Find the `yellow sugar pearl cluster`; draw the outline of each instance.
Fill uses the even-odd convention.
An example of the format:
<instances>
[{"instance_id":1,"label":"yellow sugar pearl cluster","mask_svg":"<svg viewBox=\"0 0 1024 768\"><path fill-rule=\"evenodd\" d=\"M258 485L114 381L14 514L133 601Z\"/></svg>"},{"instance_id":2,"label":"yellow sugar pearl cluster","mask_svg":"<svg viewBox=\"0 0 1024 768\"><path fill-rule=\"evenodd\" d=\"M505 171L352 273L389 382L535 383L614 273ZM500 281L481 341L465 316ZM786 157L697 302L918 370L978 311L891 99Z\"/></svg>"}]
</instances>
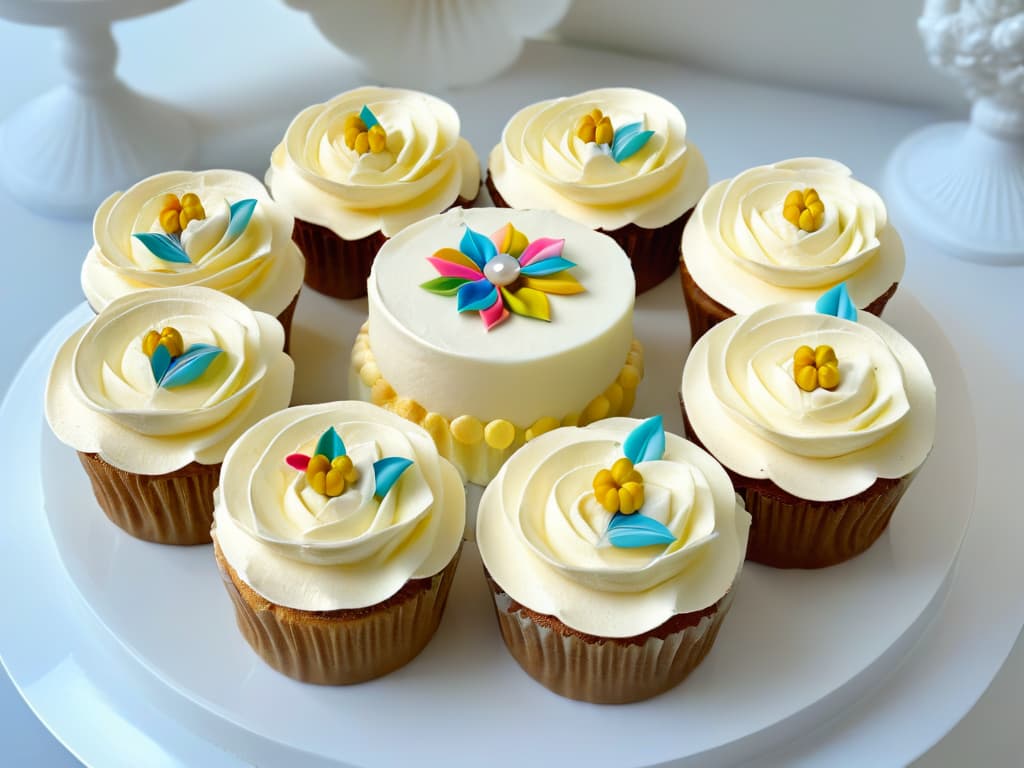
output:
<instances>
[{"instance_id":1,"label":"yellow sugar pearl cluster","mask_svg":"<svg viewBox=\"0 0 1024 768\"><path fill-rule=\"evenodd\" d=\"M603 115L600 109L595 108L589 113L582 116L577 123L575 134L585 142L593 142L599 144L611 144L614 135L614 131L609 117Z\"/></svg>"},{"instance_id":2,"label":"yellow sugar pearl cluster","mask_svg":"<svg viewBox=\"0 0 1024 768\"><path fill-rule=\"evenodd\" d=\"M346 146L361 155L371 152L376 154L386 149L386 131L378 124L368 128L364 122L357 113L351 113L345 119L343 129Z\"/></svg>"},{"instance_id":3,"label":"yellow sugar pearl cluster","mask_svg":"<svg viewBox=\"0 0 1024 768\"><path fill-rule=\"evenodd\" d=\"M834 390L840 383L838 363L836 355L832 347L827 345L820 345L814 349L804 344L795 351L793 361L793 373L795 381L802 390L810 392L819 387L828 390Z\"/></svg>"},{"instance_id":4,"label":"yellow sugar pearl cluster","mask_svg":"<svg viewBox=\"0 0 1024 768\"><path fill-rule=\"evenodd\" d=\"M596 499L606 511L613 513L619 512L629 515L637 511L644 504L644 494L643 477L635 468L631 460L624 457L617 460L610 469L602 469L593 478L593 488Z\"/></svg>"},{"instance_id":5,"label":"yellow sugar pearl cluster","mask_svg":"<svg viewBox=\"0 0 1024 768\"><path fill-rule=\"evenodd\" d=\"M180 356L184 351L183 339L179 331L172 327L165 327L161 331L151 330L143 337L142 348L147 357L151 357L158 346L164 346L172 358Z\"/></svg>"},{"instance_id":6,"label":"yellow sugar pearl cluster","mask_svg":"<svg viewBox=\"0 0 1024 768\"><path fill-rule=\"evenodd\" d=\"M198 196L193 193L187 193L179 198L171 192L164 196L159 217L160 225L167 234L175 234L184 230L191 220L202 220L206 218L206 212Z\"/></svg>"},{"instance_id":7,"label":"yellow sugar pearl cluster","mask_svg":"<svg viewBox=\"0 0 1024 768\"><path fill-rule=\"evenodd\" d=\"M333 461L328 459L325 454L316 454L310 460L306 470L306 483L317 492L328 497L336 497L344 493L348 486L358 481L359 473L353 464L350 457L346 455L336 457Z\"/></svg>"},{"instance_id":8,"label":"yellow sugar pearl cluster","mask_svg":"<svg viewBox=\"0 0 1024 768\"><path fill-rule=\"evenodd\" d=\"M809 188L803 190L794 190L786 196L783 207L783 217L796 227L806 232L814 232L822 226L824 219L824 205L815 189Z\"/></svg>"}]
</instances>

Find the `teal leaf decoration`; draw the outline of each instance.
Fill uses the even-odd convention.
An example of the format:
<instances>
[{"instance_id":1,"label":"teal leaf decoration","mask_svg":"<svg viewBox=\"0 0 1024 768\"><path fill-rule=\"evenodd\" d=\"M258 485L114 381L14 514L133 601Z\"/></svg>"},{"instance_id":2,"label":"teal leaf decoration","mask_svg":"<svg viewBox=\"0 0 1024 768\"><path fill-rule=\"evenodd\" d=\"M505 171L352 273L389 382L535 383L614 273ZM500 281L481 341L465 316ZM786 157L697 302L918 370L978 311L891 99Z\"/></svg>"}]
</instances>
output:
<instances>
[{"instance_id":1,"label":"teal leaf decoration","mask_svg":"<svg viewBox=\"0 0 1024 768\"><path fill-rule=\"evenodd\" d=\"M246 228L252 216L257 203L256 199L243 199L231 204L230 209L229 221L226 234L228 238L234 239L238 237Z\"/></svg>"},{"instance_id":2,"label":"teal leaf decoration","mask_svg":"<svg viewBox=\"0 0 1024 768\"><path fill-rule=\"evenodd\" d=\"M375 125L379 125L379 120L368 106L364 104L360 111L359 116L368 130Z\"/></svg>"},{"instance_id":3,"label":"teal leaf decoration","mask_svg":"<svg viewBox=\"0 0 1024 768\"><path fill-rule=\"evenodd\" d=\"M647 419L635 428L626 438L623 445L624 454L635 465L645 461L660 460L664 454L665 448L665 436L662 416L658 415Z\"/></svg>"},{"instance_id":4,"label":"teal leaf decoration","mask_svg":"<svg viewBox=\"0 0 1024 768\"><path fill-rule=\"evenodd\" d=\"M460 250L468 257L482 270L486 263L492 259L497 253L497 248L489 237L473 230L468 225L460 243Z\"/></svg>"},{"instance_id":5,"label":"teal leaf decoration","mask_svg":"<svg viewBox=\"0 0 1024 768\"><path fill-rule=\"evenodd\" d=\"M347 454L345 445L333 426L322 434L317 443L314 454L323 454L331 461L340 456L343 456Z\"/></svg>"},{"instance_id":6,"label":"teal leaf decoration","mask_svg":"<svg viewBox=\"0 0 1024 768\"><path fill-rule=\"evenodd\" d=\"M222 350L216 346L205 344L196 344L191 346L181 355L173 359L158 384L165 389L170 389L191 383L201 377L216 358L222 354Z\"/></svg>"},{"instance_id":7,"label":"teal leaf decoration","mask_svg":"<svg viewBox=\"0 0 1024 768\"><path fill-rule=\"evenodd\" d=\"M383 499L401 476L414 462L404 457L386 457L373 463L375 486L375 495Z\"/></svg>"},{"instance_id":8,"label":"teal leaf decoration","mask_svg":"<svg viewBox=\"0 0 1024 768\"><path fill-rule=\"evenodd\" d=\"M620 163L632 156L643 147L654 133L654 130L643 130L642 123L636 122L625 125L615 131L611 147L612 158Z\"/></svg>"},{"instance_id":9,"label":"teal leaf decoration","mask_svg":"<svg viewBox=\"0 0 1024 768\"><path fill-rule=\"evenodd\" d=\"M455 295L462 286L471 281L467 278L451 277L438 277L421 284L420 287L433 293L448 296Z\"/></svg>"},{"instance_id":10,"label":"teal leaf decoration","mask_svg":"<svg viewBox=\"0 0 1024 768\"><path fill-rule=\"evenodd\" d=\"M521 268L521 273L530 276L545 276L569 269L574 268L576 264L561 257L550 258L532 262L526 266Z\"/></svg>"},{"instance_id":11,"label":"teal leaf decoration","mask_svg":"<svg viewBox=\"0 0 1024 768\"><path fill-rule=\"evenodd\" d=\"M660 522L641 513L625 515L620 512L615 514L609 523L606 534L609 543L618 548L636 548L657 545L664 545L671 544L676 538L668 528Z\"/></svg>"},{"instance_id":12,"label":"teal leaf decoration","mask_svg":"<svg viewBox=\"0 0 1024 768\"><path fill-rule=\"evenodd\" d=\"M132 235L138 240L155 256L162 260L174 263L191 264L191 260L181 245L178 239L164 233L137 233Z\"/></svg>"},{"instance_id":13,"label":"teal leaf decoration","mask_svg":"<svg viewBox=\"0 0 1024 768\"><path fill-rule=\"evenodd\" d=\"M163 378L171 364L172 359L169 350L162 344L158 344L153 353L150 359L152 372L155 381L159 387Z\"/></svg>"},{"instance_id":14,"label":"teal leaf decoration","mask_svg":"<svg viewBox=\"0 0 1024 768\"><path fill-rule=\"evenodd\" d=\"M815 308L818 313L831 315L854 322L857 322L857 310L850 297L845 282L841 282L825 293L816 301Z\"/></svg>"},{"instance_id":15,"label":"teal leaf decoration","mask_svg":"<svg viewBox=\"0 0 1024 768\"><path fill-rule=\"evenodd\" d=\"M458 290L458 304L457 308L459 312L477 311L489 308L497 299L497 288L485 279L465 283Z\"/></svg>"}]
</instances>

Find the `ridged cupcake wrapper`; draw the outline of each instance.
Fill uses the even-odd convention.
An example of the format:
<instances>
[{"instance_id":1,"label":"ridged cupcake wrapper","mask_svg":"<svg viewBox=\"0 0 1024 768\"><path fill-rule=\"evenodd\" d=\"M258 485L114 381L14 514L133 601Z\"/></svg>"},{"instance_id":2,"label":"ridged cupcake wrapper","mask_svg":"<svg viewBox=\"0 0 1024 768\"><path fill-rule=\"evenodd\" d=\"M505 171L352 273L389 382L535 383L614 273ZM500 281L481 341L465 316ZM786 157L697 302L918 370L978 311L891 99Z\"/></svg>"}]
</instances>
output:
<instances>
[{"instance_id":1,"label":"ridged cupcake wrapper","mask_svg":"<svg viewBox=\"0 0 1024 768\"><path fill-rule=\"evenodd\" d=\"M550 690L567 698L599 704L621 704L644 700L665 692L682 682L703 660L712 646L733 599L731 591L694 625L660 636L656 630L641 638L618 639L593 638L571 630L553 617L546 617L543 624L532 618L488 577L501 634L510 653L526 673Z\"/></svg>"},{"instance_id":2,"label":"ridged cupcake wrapper","mask_svg":"<svg viewBox=\"0 0 1024 768\"><path fill-rule=\"evenodd\" d=\"M291 678L304 682L325 685L344 685L360 683L382 676L405 665L421 652L435 633L441 619L459 560L459 551L443 570L431 578L411 581L396 595L377 605L362 609L321 612L302 611L278 606L261 597L243 582L215 545L216 557L226 589L234 605L237 625L246 641L268 665Z\"/></svg>"},{"instance_id":3,"label":"ridged cupcake wrapper","mask_svg":"<svg viewBox=\"0 0 1024 768\"><path fill-rule=\"evenodd\" d=\"M306 258L305 284L324 295L342 299L354 299L366 296L366 283L376 254L387 239L380 230L358 240L345 240L326 227L295 218L292 238Z\"/></svg>"},{"instance_id":4,"label":"ridged cupcake wrapper","mask_svg":"<svg viewBox=\"0 0 1024 768\"><path fill-rule=\"evenodd\" d=\"M79 452L78 456L91 482L96 499L106 515L112 522L134 537L161 544L182 545L206 544L211 541L210 531L213 518L213 492L219 482L220 464L202 465L194 462L174 472L160 475L144 475L127 472L111 465L96 454Z\"/></svg>"},{"instance_id":5,"label":"ridged cupcake wrapper","mask_svg":"<svg viewBox=\"0 0 1024 768\"><path fill-rule=\"evenodd\" d=\"M629 224L614 230L599 229L595 230L614 239L629 257L636 281L636 295L640 295L667 279L678 267L683 229L692 212L692 207L670 223L655 229L646 229L634 224ZM488 171L486 179L486 186L495 207L511 208L498 191Z\"/></svg>"},{"instance_id":6,"label":"ridged cupcake wrapper","mask_svg":"<svg viewBox=\"0 0 1024 768\"><path fill-rule=\"evenodd\" d=\"M276 317L281 324L284 330L285 340L283 351L287 354L290 349L291 330L295 311L301 290L300 286L300 290L291 301L287 307Z\"/></svg>"},{"instance_id":7,"label":"ridged cupcake wrapper","mask_svg":"<svg viewBox=\"0 0 1024 768\"><path fill-rule=\"evenodd\" d=\"M685 266L685 253L678 266L691 333L691 346L712 327L723 320L732 317L735 313L713 299L699 287ZM880 317L887 303L898 287L898 283L894 283L882 294L865 307L863 310Z\"/></svg>"}]
</instances>

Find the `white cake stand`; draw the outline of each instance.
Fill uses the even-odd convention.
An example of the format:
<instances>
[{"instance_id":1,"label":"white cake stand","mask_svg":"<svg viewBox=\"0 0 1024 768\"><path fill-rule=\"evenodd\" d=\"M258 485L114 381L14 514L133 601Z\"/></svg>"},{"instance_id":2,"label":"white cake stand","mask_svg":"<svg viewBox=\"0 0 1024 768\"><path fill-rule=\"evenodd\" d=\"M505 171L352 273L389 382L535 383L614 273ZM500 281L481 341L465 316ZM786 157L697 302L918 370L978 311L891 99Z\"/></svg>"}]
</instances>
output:
<instances>
[{"instance_id":1,"label":"white cake stand","mask_svg":"<svg viewBox=\"0 0 1024 768\"><path fill-rule=\"evenodd\" d=\"M182 0L0 0L0 17L20 23L61 28L62 36L59 47L67 82L23 106L0 127L0 178L17 200L43 215L88 218L107 195L157 171L191 166L196 152L195 130L187 118L173 108L136 93L115 76L117 49L111 30L112 22L164 9Z\"/></svg>"}]
</instances>

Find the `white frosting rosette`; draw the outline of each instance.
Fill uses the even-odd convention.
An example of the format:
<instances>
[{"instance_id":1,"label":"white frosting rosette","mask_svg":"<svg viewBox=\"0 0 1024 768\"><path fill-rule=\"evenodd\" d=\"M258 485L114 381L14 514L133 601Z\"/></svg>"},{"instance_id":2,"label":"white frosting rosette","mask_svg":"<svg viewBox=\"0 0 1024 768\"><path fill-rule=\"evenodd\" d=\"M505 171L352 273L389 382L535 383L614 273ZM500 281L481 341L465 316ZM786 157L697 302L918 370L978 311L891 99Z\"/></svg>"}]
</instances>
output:
<instances>
[{"instance_id":1,"label":"white frosting rosette","mask_svg":"<svg viewBox=\"0 0 1024 768\"><path fill-rule=\"evenodd\" d=\"M688 358L682 380L682 396L691 425L706 448L729 469L748 478L766 478L793 495L812 501L833 501L853 496L869 488L878 478L899 478L917 469L931 450L935 432L935 386L924 359L911 344L888 325L867 312L859 312L856 322L816 312L812 303L770 305L747 316L734 316L715 326L698 341ZM838 359L840 383L834 390L819 388L804 392L793 379L794 350L802 346L829 345Z\"/></svg>"},{"instance_id":2,"label":"white frosting rosette","mask_svg":"<svg viewBox=\"0 0 1024 768\"><path fill-rule=\"evenodd\" d=\"M651 230L670 223L695 205L708 184L707 164L696 146L687 140L685 118L673 104L653 94L632 88L611 88L585 92L574 96L545 101L525 107L513 116L504 129L500 143L490 153L489 166L490 177L507 204L514 208L550 209L595 229L615 230L632 223ZM636 153L617 163L608 146L585 141L575 134L579 119L598 108L616 129L635 123L654 133Z\"/></svg>"},{"instance_id":3,"label":"white frosting rosette","mask_svg":"<svg viewBox=\"0 0 1024 768\"><path fill-rule=\"evenodd\" d=\"M282 142L274 149L265 180L274 197L300 219L323 226L345 239L356 240L380 231L390 237L409 224L447 209L460 197L473 201L480 188L479 160L469 143L460 136L460 119L453 108L438 98L414 91L390 88L363 87L342 94L325 103L313 105L300 112L289 126ZM360 113L364 105L370 109L386 133L386 146L383 151L360 153L345 143L344 124L348 116Z\"/></svg>"},{"instance_id":4,"label":"white frosting rosette","mask_svg":"<svg viewBox=\"0 0 1024 768\"><path fill-rule=\"evenodd\" d=\"M835 161L819 158L799 158L753 168L713 185L700 201L684 232L682 247L686 267L701 290L737 314L749 313L767 304L806 300L845 280L855 305L865 307L902 278L905 260L901 238L888 221L885 205L876 191L853 178L850 169ZM813 188L824 205L824 220L817 230L806 232L783 217L784 203L790 192Z\"/></svg>"},{"instance_id":5,"label":"white frosting rosette","mask_svg":"<svg viewBox=\"0 0 1024 768\"><path fill-rule=\"evenodd\" d=\"M572 629L603 637L628 637L650 631L675 615L704 610L725 596L736 578L744 557L750 518L723 468L701 448L675 435L665 434L665 449L660 458L638 462L634 467L643 475L644 504L635 515L654 519L667 529L674 541L666 544L621 548L610 543L608 528L613 516L597 501L593 489L594 476L623 456L624 443L641 422L627 417L598 421L584 428L559 428L535 438L516 452L484 492L477 517L477 542L485 567L500 587L514 600L539 613L555 616Z\"/></svg>"},{"instance_id":6,"label":"white frosting rosette","mask_svg":"<svg viewBox=\"0 0 1024 768\"><path fill-rule=\"evenodd\" d=\"M58 351L48 381L45 406L47 419L56 436L79 451L99 454L108 464L133 473L153 475L175 471L192 462L215 464L221 461L231 443L253 422L289 404L295 366L283 351L284 335L280 323L271 315L253 311L240 302L213 289L190 287L139 291L114 300L94 320L71 336ZM199 377L187 385L170 388L159 385L142 343L146 333L169 326L178 329L186 347L196 344L211 344L222 351Z\"/></svg>"},{"instance_id":7,"label":"white frosting rosette","mask_svg":"<svg viewBox=\"0 0 1024 768\"><path fill-rule=\"evenodd\" d=\"M266 418L247 431L231 448L223 464L219 488L215 493L215 537L225 557L244 582L273 603L305 611L365 608L390 598L410 579L430 578L449 565L460 545L465 524L465 497L461 479L453 466L439 455L428 433L414 424L374 406L359 402L338 402L289 408ZM333 426L359 476L341 495L329 497L311 487L304 472L295 470L286 460L293 454L312 455L322 435ZM376 461L396 458L413 462L382 492Z\"/></svg>"},{"instance_id":8,"label":"white frosting rosette","mask_svg":"<svg viewBox=\"0 0 1024 768\"><path fill-rule=\"evenodd\" d=\"M126 191L114 193L101 204L93 218L93 244L82 267L81 284L91 306L99 313L115 298L138 290L196 285L217 289L247 304L250 308L276 316L283 312L301 288L305 268L303 256L291 239L293 218L274 202L258 179L236 170L210 170L198 172L175 171L159 174L140 181ZM159 219L166 194L179 196L189 193L197 194L204 207L207 218L190 221L179 239L190 263L160 259L135 234L163 233ZM251 216L240 232L230 227L231 204L245 200L256 200Z\"/></svg>"}]
</instances>

